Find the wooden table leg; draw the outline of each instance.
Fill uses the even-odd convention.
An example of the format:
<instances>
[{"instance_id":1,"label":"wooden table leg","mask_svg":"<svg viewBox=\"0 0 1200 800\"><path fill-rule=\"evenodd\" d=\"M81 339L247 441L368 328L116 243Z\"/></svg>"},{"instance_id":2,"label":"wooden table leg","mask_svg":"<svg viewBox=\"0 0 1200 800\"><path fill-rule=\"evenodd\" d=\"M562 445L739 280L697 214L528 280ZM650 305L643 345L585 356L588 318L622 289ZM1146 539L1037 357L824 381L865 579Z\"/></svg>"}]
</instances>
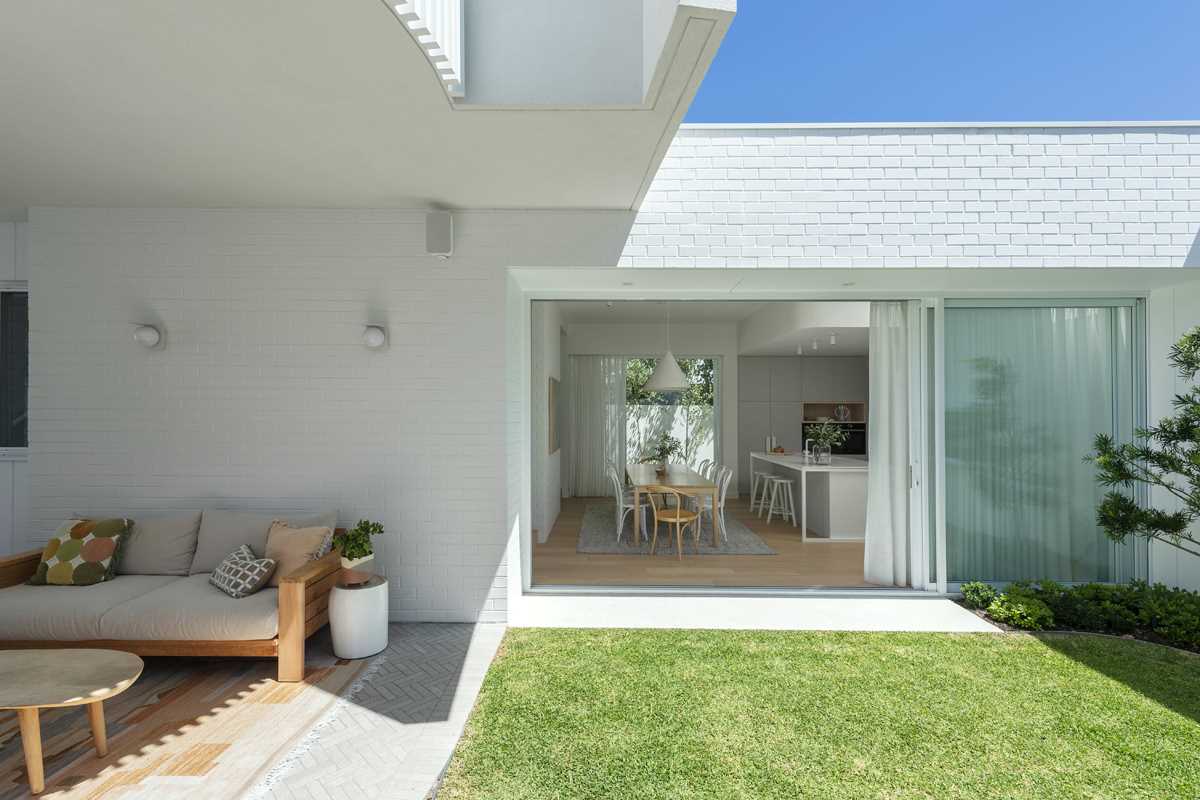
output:
<instances>
[{"instance_id":1,"label":"wooden table leg","mask_svg":"<svg viewBox=\"0 0 1200 800\"><path fill-rule=\"evenodd\" d=\"M87 705L88 716L91 726L96 751L99 757L107 756L108 747L104 714L102 700Z\"/></svg>"},{"instance_id":2,"label":"wooden table leg","mask_svg":"<svg viewBox=\"0 0 1200 800\"><path fill-rule=\"evenodd\" d=\"M17 710L30 791L34 794L40 794L44 789L44 780L42 746L40 732L39 713L37 708L21 708Z\"/></svg>"}]
</instances>

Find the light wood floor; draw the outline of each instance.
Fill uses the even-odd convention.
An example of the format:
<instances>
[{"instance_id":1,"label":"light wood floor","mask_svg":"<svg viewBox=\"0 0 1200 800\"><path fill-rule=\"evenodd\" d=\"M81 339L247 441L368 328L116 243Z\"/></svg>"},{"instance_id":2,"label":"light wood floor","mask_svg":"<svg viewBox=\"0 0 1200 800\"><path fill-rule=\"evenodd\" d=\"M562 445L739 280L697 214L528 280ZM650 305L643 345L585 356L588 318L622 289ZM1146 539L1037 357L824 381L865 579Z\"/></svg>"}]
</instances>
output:
<instances>
[{"instance_id":1,"label":"light wood floor","mask_svg":"<svg viewBox=\"0 0 1200 800\"><path fill-rule=\"evenodd\" d=\"M749 511L747 498L730 499L726 517L739 519L778 553L774 556L731 555L727 556L684 556L681 563L672 552L653 556L586 554L577 552L576 547L585 508L590 504L606 502L606 498L569 498L563 500L561 512L546 543L535 545L533 555L533 584L549 585L723 586L736 587L863 587L863 542L801 542L799 529L777 520L768 525Z\"/></svg>"}]
</instances>

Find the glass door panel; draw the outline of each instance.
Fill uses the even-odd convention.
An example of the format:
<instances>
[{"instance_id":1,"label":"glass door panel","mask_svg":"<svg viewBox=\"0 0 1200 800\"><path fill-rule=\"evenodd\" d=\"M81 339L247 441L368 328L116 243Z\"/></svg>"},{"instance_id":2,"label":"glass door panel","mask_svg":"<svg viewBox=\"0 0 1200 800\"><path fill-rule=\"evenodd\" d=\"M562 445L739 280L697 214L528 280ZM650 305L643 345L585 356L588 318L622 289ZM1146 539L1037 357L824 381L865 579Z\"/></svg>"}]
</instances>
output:
<instances>
[{"instance_id":1,"label":"glass door panel","mask_svg":"<svg viewBox=\"0 0 1200 800\"><path fill-rule=\"evenodd\" d=\"M945 486L947 575L949 582L1053 579L1066 582L1127 580L1132 574L1132 548L1113 544L1095 524L1096 508L1105 490L1096 483L1094 467L1083 461L1097 433L1105 432L1127 442L1134 426L1133 319L1132 306L1058 307L948 307L945 311Z\"/></svg>"}]
</instances>

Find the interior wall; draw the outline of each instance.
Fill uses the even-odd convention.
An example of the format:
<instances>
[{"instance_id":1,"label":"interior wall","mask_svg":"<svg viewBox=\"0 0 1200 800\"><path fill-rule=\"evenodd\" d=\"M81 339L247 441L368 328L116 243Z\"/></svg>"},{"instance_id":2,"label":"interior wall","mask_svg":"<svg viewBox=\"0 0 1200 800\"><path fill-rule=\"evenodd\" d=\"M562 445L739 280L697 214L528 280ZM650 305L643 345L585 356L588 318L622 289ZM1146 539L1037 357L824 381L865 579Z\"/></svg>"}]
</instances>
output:
<instances>
[{"instance_id":1,"label":"interior wall","mask_svg":"<svg viewBox=\"0 0 1200 800\"><path fill-rule=\"evenodd\" d=\"M531 399L532 439L532 515L531 524L541 542L546 541L561 508L562 431L560 419L559 437L560 447L550 452L549 429L549 382L551 378L559 381L559 391L563 391L561 366L562 352L561 318L558 303L550 301L532 303Z\"/></svg>"},{"instance_id":2,"label":"interior wall","mask_svg":"<svg viewBox=\"0 0 1200 800\"><path fill-rule=\"evenodd\" d=\"M721 460L736 470L730 489L730 496L736 496L737 479L735 457L738 452L738 420L739 382L738 331L736 323L672 323L670 327L670 345L676 357L718 356L721 360L720 386L719 391ZM658 357L666 343L664 326L658 323L644 324L610 323L567 323L567 355L621 355Z\"/></svg>"},{"instance_id":3,"label":"interior wall","mask_svg":"<svg viewBox=\"0 0 1200 800\"><path fill-rule=\"evenodd\" d=\"M825 401L867 401L869 376L867 356L826 357L777 356L744 356L739 359L739 389L738 422L740 449L738 455L741 492L749 493L751 476L748 453L763 450L767 435L775 435L779 445L791 450L802 450L802 403Z\"/></svg>"},{"instance_id":4,"label":"interior wall","mask_svg":"<svg viewBox=\"0 0 1200 800\"><path fill-rule=\"evenodd\" d=\"M1183 333L1200 324L1200 284L1193 283L1153 292L1148 300L1148 422L1152 423L1173 413L1172 399L1188 388L1184 380L1178 376L1167 360L1169 348ZM1150 554L1150 580L1200 591L1200 559L1165 543L1152 543ZM1151 493L1151 502L1156 508L1176 509L1180 503L1164 490L1154 488Z\"/></svg>"},{"instance_id":5,"label":"interior wall","mask_svg":"<svg viewBox=\"0 0 1200 800\"><path fill-rule=\"evenodd\" d=\"M507 266L614 263L632 216L626 212L455 212L455 255L445 262L424 254L424 213L398 210L146 210L98 209L33 209L29 215L31 515L22 546L39 546L67 514L113 510L136 516L155 509L218 507L274 511L336 507L342 524L369 517L383 522L388 532L377 541L378 561L389 579L393 619L457 621L504 620L508 598L504 553L514 521L511 422L522 406L507 378L515 354L506 344ZM152 322L164 330L164 346L149 351L132 342L133 323ZM387 325L389 342L382 351L368 351L360 342L367 321Z\"/></svg>"}]
</instances>

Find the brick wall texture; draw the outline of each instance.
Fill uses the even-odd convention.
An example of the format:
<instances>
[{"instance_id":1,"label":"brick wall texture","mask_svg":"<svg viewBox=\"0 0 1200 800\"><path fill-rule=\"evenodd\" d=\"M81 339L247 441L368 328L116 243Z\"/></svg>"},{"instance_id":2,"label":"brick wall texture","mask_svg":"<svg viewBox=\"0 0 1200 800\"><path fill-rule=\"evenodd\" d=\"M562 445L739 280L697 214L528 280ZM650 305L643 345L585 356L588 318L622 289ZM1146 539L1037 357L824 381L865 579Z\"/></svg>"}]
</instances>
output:
<instances>
[{"instance_id":1,"label":"brick wall texture","mask_svg":"<svg viewBox=\"0 0 1200 800\"><path fill-rule=\"evenodd\" d=\"M627 267L1163 267L1200 266L1200 127L1162 126L1155 127L873 128L716 128L684 126L677 135L642 205L620 262Z\"/></svg>"}]
</instances>

